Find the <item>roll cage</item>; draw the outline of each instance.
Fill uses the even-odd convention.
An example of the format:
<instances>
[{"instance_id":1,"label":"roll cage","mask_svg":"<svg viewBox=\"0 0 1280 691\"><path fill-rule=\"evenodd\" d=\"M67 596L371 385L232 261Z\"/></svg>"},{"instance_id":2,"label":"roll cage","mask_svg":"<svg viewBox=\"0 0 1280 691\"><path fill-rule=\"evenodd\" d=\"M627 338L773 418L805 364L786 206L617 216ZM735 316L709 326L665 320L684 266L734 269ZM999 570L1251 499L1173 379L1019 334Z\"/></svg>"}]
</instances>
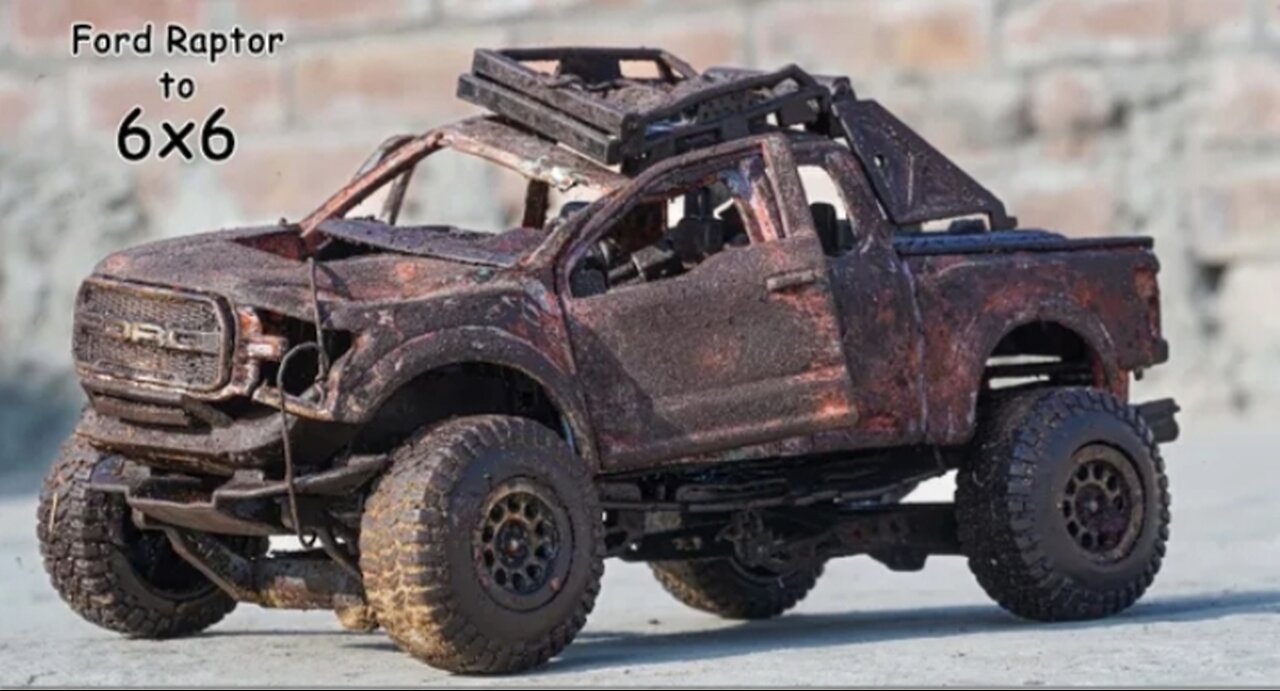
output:
<instances>
[{"instance_id":1,"label":"roll cage","mask_svg":"<svg viewBox=\"0 0 1280 691\"><path fill-rule=\"evenodd\" d=\"M301 236L313 247L317 240L316 231L324 221L342 217L388 184L393 185L383 207L382 217L393 225L412 174L417 165L435 152L448 148L487 160L523 175L530 182L526 198L526 212L540 208L545 215L548 192L553 188L561 192L584 187L596 190L603 196L624 185L627 178L540 137L491 116L482 116L461 121L418 135L398 135L385 140L364 163L350 181L298 224Z\"/></svg>"}]
</instances>

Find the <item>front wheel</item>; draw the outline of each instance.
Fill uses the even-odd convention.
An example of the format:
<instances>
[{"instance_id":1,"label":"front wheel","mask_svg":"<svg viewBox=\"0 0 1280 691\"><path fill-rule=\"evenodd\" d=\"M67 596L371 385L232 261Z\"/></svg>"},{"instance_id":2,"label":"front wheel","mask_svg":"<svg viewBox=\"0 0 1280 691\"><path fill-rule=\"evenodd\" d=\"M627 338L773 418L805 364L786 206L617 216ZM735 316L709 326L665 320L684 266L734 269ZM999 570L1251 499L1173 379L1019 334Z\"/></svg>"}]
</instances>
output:
<instances>
[{"instance_id":1,"label":"front wheel","mask_svg":"<svg viewBox=\"0 0 1280 691\"><path fill-rule=\"evenodd\" d=\"M361 563L367 596L378 622L402 649L433 666L452 672L489 674L518 672L544 663L567 646L582 627L595 602L603 569L603 521L595 487L586 467L550 429L527 419L498 416L459 418L420 433L393 452L391 465L368 499L362 520Z\"/></svg>"},{"instance_id":2,"label":"front wheel","mask_svg":"<svg viewBox=\"0 0 1280 691\"><path fill-rule=\"evenodd\" d=\"M1041 389L1012 396L996 404L982 425L972 458L958 475L956 503L961 541L980 585L1002 607L1022 617L1042 621L1081 620L1106 617L1132 606L1151 584L1160 567L1169 534L1170 500L1163 462L1150 430L1135 409L1108 393L1089 389Z\"/></svg>"},{"instance_id":3,"label":"front wheel","mask_svg":"<svg viewBox=\"0 0 1280 691\"><path fill-rule=\"evenodd\" d=\"M174 552L164 533L138 530L131 519L129 508L121 496L93 491L88 485L91 472L104 456L74 436L66 445L45 479L38 506L37 532L44 565L58 594L79 615L98 626L136 638L170 638L198 632L218 622L236 606L235 601Z\"/></svg>"}]
</instances>

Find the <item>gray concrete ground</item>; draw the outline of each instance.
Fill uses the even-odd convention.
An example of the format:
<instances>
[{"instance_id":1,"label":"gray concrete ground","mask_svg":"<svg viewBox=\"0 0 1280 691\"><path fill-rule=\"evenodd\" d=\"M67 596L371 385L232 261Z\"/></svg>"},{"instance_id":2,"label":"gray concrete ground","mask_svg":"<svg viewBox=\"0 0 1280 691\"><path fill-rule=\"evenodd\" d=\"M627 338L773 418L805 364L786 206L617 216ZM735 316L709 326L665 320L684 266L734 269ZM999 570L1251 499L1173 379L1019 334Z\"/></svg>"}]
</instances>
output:
<instances>
[{"instance_id":1,"label":"gray concrete ground","mask_svg":"<svg viewBox=\"0 0 1280 691\"><path fill-rule=\"evenodd\" d=\"M663 593L643 566L610 562L601 599L586 629L563 655L535 675L499 683L720 685L725 684L1239 684L1280 682L1280 504L1274 497L1280 485L1280 427L1259 421L1190 424L1184 440L1167 449L1174 497L1174 528L1167 564L1149 595L1132 610L1108 621L1051 626L1023 623L990 604L959 559L936 559L921 574L893 574L864 558L833 563L813 594L794 612L775 621L744 624L723 622L680 606ZM344 633L328 613L273 612L245 606L202 636L167 642L127 641L84 623L63 606L45 580L33 536L34 500L25 495L0 499L0 686L136 684L329 685L486 684L494 680L447 677L400 654L383 635Z\"/></svg>"}]
</instances>

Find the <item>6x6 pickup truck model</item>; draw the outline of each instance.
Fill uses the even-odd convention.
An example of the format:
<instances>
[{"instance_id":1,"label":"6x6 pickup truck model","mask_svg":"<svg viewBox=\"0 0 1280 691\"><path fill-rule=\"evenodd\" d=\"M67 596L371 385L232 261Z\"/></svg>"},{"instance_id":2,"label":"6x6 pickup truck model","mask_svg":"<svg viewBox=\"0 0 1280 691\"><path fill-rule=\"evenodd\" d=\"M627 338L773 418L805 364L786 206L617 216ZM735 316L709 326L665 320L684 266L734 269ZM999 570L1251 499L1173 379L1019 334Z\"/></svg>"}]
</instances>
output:
<instances>
[{"instance_id":1,"label":"6x6 pickup truck model","mask_svg":"<svg viewBox=\"0 0 1280 691\"><path fill-rule=\"evenodd\" d=\"M1174 402L1130 403L1129 380L1166 359L1151 239L1128 237L1077 239L1018 227L1001 202L876 102L859 98L846 78L813 76L794 65L771 73L722 68L699 72L659 49L479 49L457 92L489 114L385 143L351 182L303 220L158 242L108 256L84 283L77 297L73 352L89 405L45 483L38 510L40 547L56 590L86 620L130 636L160 638L193 633L216 623L240 601L271 607L332 609L352 629L383 628L403 650L441 669L474 673L516 672L545 662L572 641L595 603L606 557L648 562L663 587L687 605L728 618L770 618L798 603L834 556L867 555L894 570L919 570L929 555L964 555L981 585L1002 607L1031 620L1102 618L1131 606L1154 580L1168 540L1169 493L1158 444L1177 438ZM399 222L409 181L432 154L444 150L524 176L520 227L498 233ZM955 504L900 503L921 480L959 471ZM303 549L271 550L269 536L297 535ZM380 194L380 213L358 213Z\"/></svg>"}]
</instances>

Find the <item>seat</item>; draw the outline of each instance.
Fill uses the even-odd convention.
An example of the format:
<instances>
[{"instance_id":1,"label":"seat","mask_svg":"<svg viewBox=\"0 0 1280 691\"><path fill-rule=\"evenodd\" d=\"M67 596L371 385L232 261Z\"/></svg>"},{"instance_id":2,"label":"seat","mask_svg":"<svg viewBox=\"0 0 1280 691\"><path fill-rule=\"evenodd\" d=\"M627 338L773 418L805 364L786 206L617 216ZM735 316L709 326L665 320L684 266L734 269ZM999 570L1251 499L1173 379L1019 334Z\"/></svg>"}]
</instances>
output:
<instances>
[{"instance_id":1,"label":"seat","mask_svg":"<svg viewBox=\"0 0 1280 691\"><path fill-rule=\"evenodd\" d=\"M708 257L721 251L725 245L725 222L717 218L705 218L685 216L668 233L672 248L681 261L687 265L691 265L699 263Z\"/></svg>"}]
</instances>

